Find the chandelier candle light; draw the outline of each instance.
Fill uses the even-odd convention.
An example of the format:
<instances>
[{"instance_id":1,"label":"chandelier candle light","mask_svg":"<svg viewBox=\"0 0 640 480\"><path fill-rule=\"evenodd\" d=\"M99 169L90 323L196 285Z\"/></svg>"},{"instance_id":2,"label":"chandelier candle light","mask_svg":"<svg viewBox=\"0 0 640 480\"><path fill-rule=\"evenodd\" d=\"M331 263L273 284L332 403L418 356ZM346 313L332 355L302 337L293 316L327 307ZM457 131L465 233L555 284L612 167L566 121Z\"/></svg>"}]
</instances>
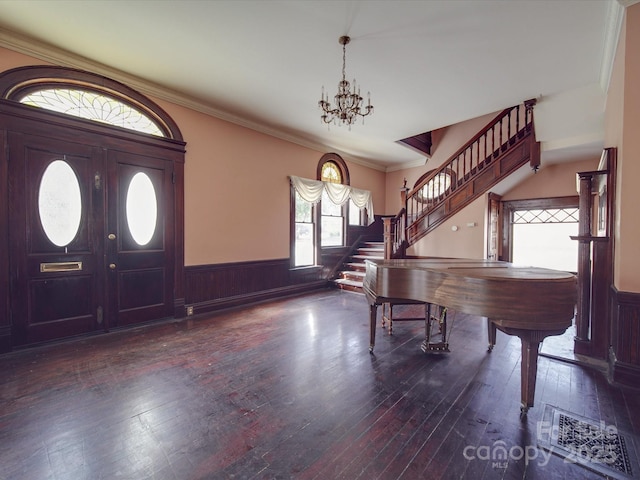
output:
<instances>
[{"instance_id":1,"label":"chandelier candle light","mask_svg":"<svg viewBox=\"0 0 640 480\"><path fill-rule=\"evenodd\" d=\"M370 100L370 94L368 93L368 102L366 106L362 108L363 99L360 95L360 89L356 85L355 78L353 81L353 90L351 90L350 82L346 80L345 70L346 62L346 46L350 41L350 36L341 36L338 41L343 47L342 79L338 84L338 93L334 96L335 104L335 108L332 108L328 96L324 91L324 87L322 87L321 100L317 103L323 112L321 118L322 122L328 124L333 123L342 125L346 124L350 126L355 122L358 117L362 117L364 123L364 117L374 112Z\"/></svg>"}]
</instances>

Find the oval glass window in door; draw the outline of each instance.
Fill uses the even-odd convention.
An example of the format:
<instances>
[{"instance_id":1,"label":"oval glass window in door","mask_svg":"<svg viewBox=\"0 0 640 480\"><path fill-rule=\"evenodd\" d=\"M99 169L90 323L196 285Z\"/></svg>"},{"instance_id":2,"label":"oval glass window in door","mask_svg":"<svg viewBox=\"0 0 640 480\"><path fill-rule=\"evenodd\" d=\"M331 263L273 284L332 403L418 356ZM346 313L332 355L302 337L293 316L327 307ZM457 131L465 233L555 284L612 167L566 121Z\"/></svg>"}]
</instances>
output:
<instances>
[{"instance_id":1,"label":"oval glass window in door","mask_svg":"<svg viewBox=\"0 0 640 480\"><path fill-rule=\"evenodd\" d=\"M155 189L148 175L143 172L138 172L132 178L127 191L126 200L126 208L127 224L134 241L141 246L147 245L152 239L156 229L157 219L157 199Z\"/></svg>"},{"instance_id":2,"label":"oval glass window in door","mask_svg":"<svg viewBox=\"0 0 640 480\"><path fill-rule=\"evenodd\" d=\"M65 247L71 243L76 236L80 225L82 212L82 202L79 181L72 167L65 160L55 160L48 165L43 174L38 193L38 205L41 224L48 239L56 246Z\"/></svg>"}]
</instances>

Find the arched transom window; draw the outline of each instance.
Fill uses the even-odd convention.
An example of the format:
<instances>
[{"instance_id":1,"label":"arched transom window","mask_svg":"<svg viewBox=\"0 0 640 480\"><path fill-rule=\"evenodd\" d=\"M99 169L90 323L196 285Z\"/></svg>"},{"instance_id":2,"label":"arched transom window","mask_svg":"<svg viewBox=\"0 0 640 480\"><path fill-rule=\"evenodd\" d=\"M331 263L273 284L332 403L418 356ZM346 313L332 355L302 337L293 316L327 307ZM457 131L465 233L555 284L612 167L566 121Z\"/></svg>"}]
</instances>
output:
<instances>
[{"instance_id":1,"label":"arched transom window","mask_svg":"<svg viewBox=\"0 0 640 480\"><path fill-rule=\"evenodd\" d=\"M21 104L71 116L81 119L125 129L136 132L174 140L182 141L182 136L176 124L162 108L137 91L115 80L93 73L64 67L48 66L31 66L12 69L0 74L0 98L10 100Z\"/></svg>"},{"instance_id":2,"label":"arched transom window","mask_svg":"<svg viewBox=\"0 0 640 480\"><path fill-rule=\"evenodd\" d=\"M28 93L19 99L20 103L74 116L100 122L136 131L163 137L165 136L156 123L137 109L117 99L100 92L76 88L56 87L58 88L45 88Z\"/></svg>"},{"instance_id":3,"label":"arched transom window","mask_svg":"<svg viewBox=\"0 0 640 480\"><path fill-rule=\"evenodd\" d=\"M327 161L321 165L321 180L326 182L342 184L342 174L340 169L336 163L332 161Z\"/></svg>"}]
</instances>

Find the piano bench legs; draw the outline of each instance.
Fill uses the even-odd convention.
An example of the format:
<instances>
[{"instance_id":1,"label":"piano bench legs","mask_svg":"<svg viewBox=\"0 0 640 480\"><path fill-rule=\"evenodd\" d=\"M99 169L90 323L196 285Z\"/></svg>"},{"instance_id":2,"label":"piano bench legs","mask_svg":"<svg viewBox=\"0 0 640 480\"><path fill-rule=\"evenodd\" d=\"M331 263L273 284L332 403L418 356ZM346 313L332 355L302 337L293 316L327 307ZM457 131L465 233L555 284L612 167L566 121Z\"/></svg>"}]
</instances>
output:
<instances>
[{"instance_id":1,"label":"piano bench legs","mask_svg":"<svg viewBox=\"0 0 640 480\"><path fill-rule=\"evenodd\" d=\"M389 334L392 334L393 310L393 305L423 305L425 309L424 317L400 317L395 320L402 321L425 321L425 339L422 343L421 348L424 353L436 353L449 352L447 324L447 308L423 302L415 302L397 303L385 302L380 305L382 305L382 326L385 327L385 321L388 321L389 329ZM378 303L370 303L370 339L369 352L372 354L375 346L375 339L377 323L377 311ZM432 328L437 326L440 337L440 342L432 342ZM385 315L388 311L388 317Z\"/></svg>"},{"instance_id":2,"label":"piano bench legs","mask_svg":"<svg viewBox=\"0 0 640 480\"><path fill-rule=\"evenodd\" d=\"M382 303L381 316L381 324L382 328L388 327L388 335L393 335L393 321L425 321L428 317L429 313L428 309L430 304L424 302L412 301L407 301L400 302L386 302ZM394 306L406 306L408 305L413 305L424 306L424 314L418 317L400 316L394 318Z\"/></svg>"}]
</instances>

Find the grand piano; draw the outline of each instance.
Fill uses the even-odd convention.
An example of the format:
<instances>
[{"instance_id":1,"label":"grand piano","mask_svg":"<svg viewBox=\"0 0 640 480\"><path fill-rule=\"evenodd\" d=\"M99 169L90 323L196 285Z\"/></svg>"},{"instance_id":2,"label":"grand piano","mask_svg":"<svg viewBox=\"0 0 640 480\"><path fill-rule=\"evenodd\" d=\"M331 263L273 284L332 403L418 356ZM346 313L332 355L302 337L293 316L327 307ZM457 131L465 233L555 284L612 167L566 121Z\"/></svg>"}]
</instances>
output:
<instances>
[{"instance_id":1,"label":"grand piano","mask_svg":"<svg viewBox=\"0 0 640 480\"><path fill-rule=\"evenodd\" d=\"M425 258L419 259L367 260L364 282L364 291L370 306L370 352L373 353L377 323L377 307L383 303L398 304L418 301L449 308L464 313L487 317L488 323L489 351L494 347L496 338L496 329L520 337L522 345L521 376L521 414L525 415L534 404L538 351L540 343L548 336L563 334L572 323L577 296L576 277L570 273L541 268L521 266L506 262L485 260L444 258Z\"/></svg>"}]
</instances>

